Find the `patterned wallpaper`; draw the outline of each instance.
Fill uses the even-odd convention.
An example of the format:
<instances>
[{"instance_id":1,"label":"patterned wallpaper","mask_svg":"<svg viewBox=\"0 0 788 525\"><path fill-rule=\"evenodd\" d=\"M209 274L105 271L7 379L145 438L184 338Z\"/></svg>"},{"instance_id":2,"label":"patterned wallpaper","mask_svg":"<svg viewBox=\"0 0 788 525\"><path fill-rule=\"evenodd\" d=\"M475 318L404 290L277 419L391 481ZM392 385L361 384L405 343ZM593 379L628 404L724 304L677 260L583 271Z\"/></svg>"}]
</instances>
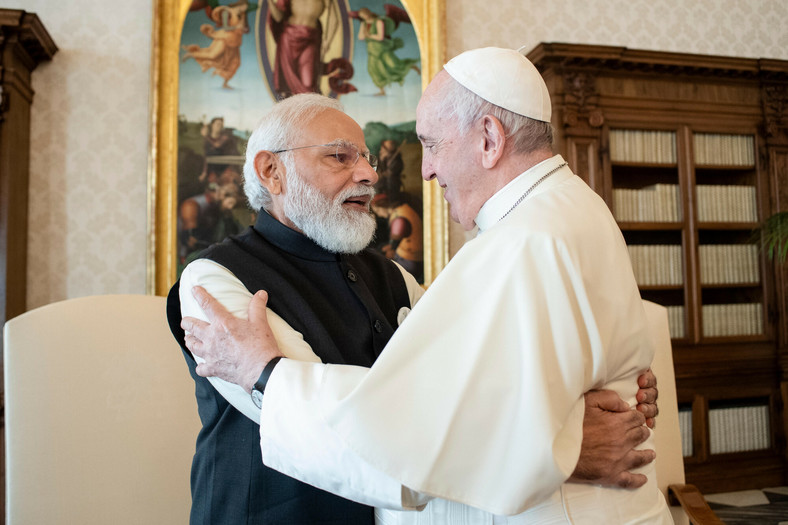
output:
<instances>
[{"instance_id":1,"label":"patterned wallpaper","mask_svg":"<svg viewBox=\"0 0 788 525\"><path fill-rule=\"evenodd\" d=\"M32 141L28 304L30 308L67 298L93 294L146 292L148 102L152 0L107 0L100 2L85 0L0 0L0 7L17 8L37 13L61 49L52 62L38 67L32 79L36 94L32 117ZM637 48L711 54L788 59L788 3L783 0L665 0L658 2L647 0L500 0L491 3L474 0L446 0L448 24L447 44L449 57L469 48L491 45L531 48L543 41L617 45ZM456 249L465 239L464 231L452 229L451 244Z\"/></svg>"},{"instance_id":2,"label":"patterned wallpaper","mask_svg":"<svg viewBox=\"0 0 788 525\"><path fill-rule=\"evenodd\" d=\"M51 62L42 64L33 72L34 102L32 106L28 267L28 309L63 299L95 294L145 293L146 270L148 105L152 1L30 0L14 1L0 0L0 7L21 9L38 14L59 49Z\"/></svg>"},{"instance_id":3,"label":"patterned wallpaper","mask_svg":"<svg viewBox=\"0 0 788 525\"><path fill-rule=\"evenodd\" d=\"M664 0L656 2L649 0L498 0L494 2L481 2L469 0L448 0L447 14L449 31L447 37L448 54L452 56L467 49L485 46L515 47L524 46L529 50L542 41L610 45L656 50L751 57L788 58L788 2L781 0Z\"/></svg>"}]
</instances>

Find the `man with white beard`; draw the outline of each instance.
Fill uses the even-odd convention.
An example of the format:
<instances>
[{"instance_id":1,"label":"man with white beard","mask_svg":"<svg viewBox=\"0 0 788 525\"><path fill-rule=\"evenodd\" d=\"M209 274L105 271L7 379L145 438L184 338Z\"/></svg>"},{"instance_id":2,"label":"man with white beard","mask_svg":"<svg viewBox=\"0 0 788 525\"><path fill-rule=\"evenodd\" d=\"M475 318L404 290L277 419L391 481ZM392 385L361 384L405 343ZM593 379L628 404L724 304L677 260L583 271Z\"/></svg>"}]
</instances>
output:
<instances>
[{"instance_id":1,"label":"man with white beard","mask_svg":"<svg viewBox=\"0 0 788 525\"><path fill-rule=\"evenodd\" d=\"M181 314L205 318L190 292L193 286L202 285L238 316L244 316L252 293L264 289L277 297L269 303L275 334L283 341L308 341L311 351L294 355L297 359L371 366L395 330L402 311L406 311L423 291L414 278L380 255L365 249L373 237L376 223L368 208L374 193L376 158L368 153L361 128L342 111L338 101L317 95L297 95L275 105L248 140L243 184L251 207L259 212L255 225L245 232L210 248L186 268L168 300L168 316L175 335L182 344ZM263 466L259 448L259 409L240 387L212 378L208 381L195 375L196 360L184 348L184 354L195 382L198 407L203 427L199 434L192 469L192 524L320 523L342 525L373 524L373 509L320 490Z\"/></svg>"},{"instance_id":2,"label":"man with white beard","mask_svg":"<svg viewBox=\"0 0 788 525\"><path fill-rule=\"evenodd\" d=\"M199 285L213 295L234 315L245 319L252 294L260 290L269 292L268 317L275 339L288 357L305 361L371 366L408 311L424 292L412 276L394 263L365 248L373 237L375 222L369 210L377 175L374 170L378 160L366 150L363 132L335 100L313 94L296 95L275 105L248 140L244 170L245 190L251 207L260 211L255 225L244 233L211 247L185 269L179 283L170 292L167 311L171 326L182 347L184 334L178 327L182 315L207 319L190 290ZM201 378L196 373L197 360L183 347L195 385L202 425L192 469L192 523L373 524L373 508L340 498L290 478L264 466L259 450L260 393L254 390L252 398L243 388L216 378ZM629 467L617 461L638 442L638 432L627 432L643 422L628 411L614 428L596 426L600 444L606 444L612 432L622 436L623 449L599 461L618 474Z\"/></svg>"}]
</instances>

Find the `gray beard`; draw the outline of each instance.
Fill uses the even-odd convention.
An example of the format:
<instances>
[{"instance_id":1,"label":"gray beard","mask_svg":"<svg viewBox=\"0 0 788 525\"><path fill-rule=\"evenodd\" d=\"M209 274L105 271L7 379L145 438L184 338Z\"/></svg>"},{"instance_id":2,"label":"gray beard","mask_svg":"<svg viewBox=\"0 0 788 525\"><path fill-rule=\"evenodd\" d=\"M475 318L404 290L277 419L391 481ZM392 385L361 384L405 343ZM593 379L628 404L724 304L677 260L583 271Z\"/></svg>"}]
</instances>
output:
<instances>
[{"instance_id":1,"label":"gray beard","mask_svg":"<svg viewBox=\"0 0 788 525\"><path fill-rule=\"evenodd\" d=\"M375 218L368 212L345 209L342 204L348 197L368 194L371 198L374 194L374 188L362 185L342 191L333 201L327 198L298 175L295 170L287 166L286 193L283 205L284 215L309 238L324 249L333 253L350 254L358 253L368 246L373 239L376 226Z\"/></svg>"}]
</instances>

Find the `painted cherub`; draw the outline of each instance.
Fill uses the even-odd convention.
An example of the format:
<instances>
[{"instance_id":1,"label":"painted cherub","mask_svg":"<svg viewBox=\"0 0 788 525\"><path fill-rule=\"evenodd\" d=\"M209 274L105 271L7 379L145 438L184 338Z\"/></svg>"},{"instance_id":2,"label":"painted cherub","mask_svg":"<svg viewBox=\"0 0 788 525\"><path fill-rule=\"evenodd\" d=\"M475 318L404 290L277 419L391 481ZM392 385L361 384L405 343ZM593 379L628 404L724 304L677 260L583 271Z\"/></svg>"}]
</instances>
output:
<instances>
[{"instance_id":1,"label":"painted cherub","mask_svg":"<svg viewBox=\"0 0 788 525\"><path fill-rule=\"evenodd\" d=\"M196 44L190 44L182 47L186 52L182 58L182 62L192 58L199 64L203 73L213 68L213 75L218 75L224 79L223 88L231 89L228 81L234 76L241 64L241 56L240 49L243 35L249 31L246 14L250 7L248 0L241 0L229 5L206 9L211 19L216 25L206 24L201 25L200 31L212 40L209 46L203 48Z\"/></svg>"}]
</instances>

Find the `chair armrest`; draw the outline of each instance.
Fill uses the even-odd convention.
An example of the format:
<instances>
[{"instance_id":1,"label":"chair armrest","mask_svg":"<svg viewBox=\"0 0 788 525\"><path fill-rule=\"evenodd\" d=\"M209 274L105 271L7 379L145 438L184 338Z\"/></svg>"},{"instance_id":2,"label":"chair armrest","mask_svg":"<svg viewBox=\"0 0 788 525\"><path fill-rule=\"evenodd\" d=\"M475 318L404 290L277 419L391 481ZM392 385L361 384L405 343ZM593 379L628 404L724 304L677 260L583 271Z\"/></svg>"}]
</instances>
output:
<instances>
[{"instance_id":1,"label":"chair armrest","mask_svg":"<svg viewBox=\"0 0 788 525\"><path fill-rule=\"evenodd\" d=\"M697 487L691 484L670 484L668 487L669 503L672 505L680 505L689 518L691 524L696 525L724 525L724 522L721 521L710 507Z\"/></svg>"}]
</instances>

